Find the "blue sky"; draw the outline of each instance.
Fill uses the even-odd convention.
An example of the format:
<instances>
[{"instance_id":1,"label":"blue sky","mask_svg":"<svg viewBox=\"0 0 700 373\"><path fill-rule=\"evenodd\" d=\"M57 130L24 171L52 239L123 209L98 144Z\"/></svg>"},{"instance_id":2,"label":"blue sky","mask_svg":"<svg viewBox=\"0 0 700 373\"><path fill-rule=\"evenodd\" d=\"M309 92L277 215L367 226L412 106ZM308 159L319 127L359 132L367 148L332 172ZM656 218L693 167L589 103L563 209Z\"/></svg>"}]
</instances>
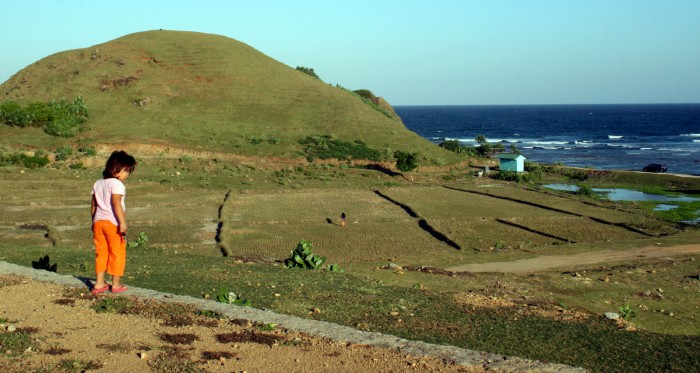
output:
<instances>
[{"instance_id":1,"label":"blue sky","mask_svg":"<svg viewBox=\"0 0 700 373\"><path fill-rule=\"evenodd\" d=\"M312 67L324 81L351 89L369 89L394 105L562 104L591 103L700 103L700 0L653 1L645 0L511 0L433 0L251 1L109 0L91 1L69 0L0 0L3 16L0 43L0 82L36 60L64 50L90 47L131 33L159 28L220 34L244 42L286 65Z\"/></svg>"}]
</instances>

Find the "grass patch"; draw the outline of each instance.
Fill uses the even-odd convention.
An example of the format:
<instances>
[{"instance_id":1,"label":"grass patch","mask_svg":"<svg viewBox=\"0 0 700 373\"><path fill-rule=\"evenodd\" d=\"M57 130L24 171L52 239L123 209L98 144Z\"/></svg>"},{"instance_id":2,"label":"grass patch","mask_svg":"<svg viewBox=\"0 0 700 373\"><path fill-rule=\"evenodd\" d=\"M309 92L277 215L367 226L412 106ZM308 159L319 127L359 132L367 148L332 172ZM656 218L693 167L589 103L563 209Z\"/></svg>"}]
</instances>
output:
<instances>
[{"instance_id":1,"label":"grass patch","mask_svg":"<svg viewBox=\"0 0 700 373\"><path fill-rule=\"evenodd\" d=\"M682 233L671 224L655 219L659 233L668 230L668 235L649 238L592 219L623 225L649 216L647 212L620 204L581 199L517 187L510 183L473 178L455 179L452 190L429 181L445 182L440 173L417 175L417 182L410 186L382 171L349 167L310 165L271 169L222 163L193 158L184 163L177 157L144 163L129 181L129 224L133 232L148 231L148 245L129 251L125 283L193 297L212 296L222 285L252 301L253 306L299 316L334 322L364 330L390 333L406 338L580 366L599 371L620 371L623 364L634 370L697 369L698 331L690 316L697 312L697 283L690 255L673 266L642 259L629 265L655 265L638 270L656 272L656 277L623 267L577 267L581 277L551 271L532 275L486 274L455 276L383 268L390 262L402 266L446 268L460 264L522 259L555 254L696 242L700 231L691 228ZM99 170L29 170L21 174L11 167L0 169L3 188L16 191L0 204L0 259L27 266L47 254L61 273L91 278L94 255L84 213L90 206L84 200ZM161 308L134 300L106 297L97 299L94 307L101 311L153 315L174 326L197 324L209 314L195 315L195 309ZM341 266L346 272L288 270L281 264L301 238L313 242L314 252ZM636 332L623 331L599 316L628 303L636 312ZM421 229L420 218L467 249L455 250ZM467 293L486 299L507 299L510 303L496 307L460 302ZM44 235L47 231L20 227L52 227L62 237L55 247ZM574 238L575 243L552 244L552 239L532 231ZM570 311L589 315L582 319L555 318ZM186 369L186 357L161 362ZM216 239L229 246L231 257L222 257ZM414 214L374 192L382 183L381 192L411 210ZM50 195L57 187L66 192L60 202ZM213 174L206 189L199 184L205 172ZM338 224L341 212L348 216L345 229ZM622 342L635 352L620 353ZM657 288L663 288L663 298L656 300ZM170 184L159 183L162 178L174 180ZM516 224L498 224L497 218ZM249 186L239 183L251 179Z\"/></svg>"},{"instance_id":2,"label":"grass patch","mask_svg":"<svg viewBox=\"0 0 700 373\"><path fill-rule=\"evenodd\" d=\"M10 357L18 356L25 352L29 348L35 349L37 347L30 331L23 331L19 329L13 332L5 331L0 331L0 349L5 356L12 356Z\"/></svg>"},{"instance_id":3,"label":"grass patch","mask_svg":"<svg viewBox=\"0 0 700 373\"><path fill-rule=\"evenodd\" d=\"M101 298L91 307L95 312L100 313L128 313L127 311L131 306L129 298L125 297L113 297L108 298Z\"/></svg>"}]
</instances>

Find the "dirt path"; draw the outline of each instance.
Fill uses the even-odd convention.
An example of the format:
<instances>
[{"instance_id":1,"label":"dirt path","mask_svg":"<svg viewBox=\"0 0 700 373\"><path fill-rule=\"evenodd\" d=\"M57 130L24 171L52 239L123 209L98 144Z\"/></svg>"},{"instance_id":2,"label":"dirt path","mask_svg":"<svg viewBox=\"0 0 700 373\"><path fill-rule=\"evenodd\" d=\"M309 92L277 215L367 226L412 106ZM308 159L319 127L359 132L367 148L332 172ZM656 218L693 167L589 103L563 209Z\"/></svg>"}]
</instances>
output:
<instances>
[{"instance_id":1,"label":"dirt path","mask_svg":"<svg viewBox=\"0 0 700 373\"><path fill-rule=\"evenodd\" d=\"M337 324L278 314L268 311L131 287L123 298L107 294L92 296L82 281L70 276L18 266L0 261L0 372L55 371L146 372L150 371L257 372L284 372L293 371L316 372L359 372L363 371L392 372L417 371L446 372L580 372L584 370L566 366L407 340L384 334L360 331ZM118 308L125 301L130 305L126 314L110 312L99 313L94 310L96 305ZM221 319L195 315L193 310L209 310L223 315ZM271 330L264 329L271 324L277 325Z\"/></svg>"},{"instance_id":2,"label":"dirt path","mask_svg":"<svg viewBox=\"0 0 700 373\"><path fill-rule=\"evenodd\" d=\"M493 272L516 273L528 273L558 268L570 268L577 266L606 262L620 261L638 258L650 258L669 257L686 254L695 254L700 253L700 244L690 244L668 247L651 246L628 250L606 250L567 255L542 256L534 259L524 259L508 262L497 262L462 265L445 269L456 272Z\"/></svg>"}]
</instances>

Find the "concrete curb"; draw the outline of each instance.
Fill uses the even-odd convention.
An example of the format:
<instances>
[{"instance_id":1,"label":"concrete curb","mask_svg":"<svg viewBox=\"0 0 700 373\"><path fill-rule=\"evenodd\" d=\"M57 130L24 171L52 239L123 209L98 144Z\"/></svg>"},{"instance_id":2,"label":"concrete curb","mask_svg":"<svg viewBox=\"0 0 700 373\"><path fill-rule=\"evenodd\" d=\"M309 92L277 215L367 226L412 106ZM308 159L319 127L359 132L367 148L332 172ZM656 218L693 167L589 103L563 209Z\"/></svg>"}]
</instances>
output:
<instances>
[{"instance_id":1,"label":"concrete curb","mask_svg":"<svg viewBox=\"0 0 700 373\"><path fill-rule=\"evenodd\" d=\"M376 332L360 331L343 325L280 314L267 310L229 305L210 300L178 295L130 286L126 295L140 298L153 299L165 302L188 304L203 310L210 310L234 319L241 319L264 323L273 323L283 328L345 343L364 344L384 348L395 349L418 357L437 357L461 365L505 372L586 372L582 369L559 364L551 364L525 359L469 350L452 346L440 345L408 340ZM72 287L87 287L85 283L76 277L17 265L0 261L0 274L25 276L37 281L57 284Z\"/></svg>"}]
</instances>

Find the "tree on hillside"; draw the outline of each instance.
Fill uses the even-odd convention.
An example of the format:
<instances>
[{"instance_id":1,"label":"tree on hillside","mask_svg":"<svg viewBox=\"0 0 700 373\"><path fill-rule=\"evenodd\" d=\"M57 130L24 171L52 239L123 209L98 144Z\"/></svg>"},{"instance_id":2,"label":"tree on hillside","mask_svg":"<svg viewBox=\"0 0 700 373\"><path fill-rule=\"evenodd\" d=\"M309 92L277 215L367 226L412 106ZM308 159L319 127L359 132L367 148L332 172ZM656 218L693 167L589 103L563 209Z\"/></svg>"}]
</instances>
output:
<instances>
[{"instance_id":1,"label":"tree on hillside","mask_svg":"<svg viewBox=\"0 0 700 373\"><path fill-rule=\"evenodd\" d=\"M478 153L482 156L489 157L499 153L503 152L505 149L502 143L489 143L484 135L480 134L475 137L475 141L480 144L476 149Z\"/></svg>"},{"instance_id":2,"label":"tree on hillside","mask_svg":"<svg viewBox=\"0 0 700 373\"><path fill-rule=\"evenodd\" d=\"M296 69L296 70L300 71L317 79L321 80L320 78L315 72L313 68L305 67L301 66L297 66Z\"/></svg>"},{"instance_id":3,"label":"tree on hillside","mask_svg":"<svg viewBox=\"0 0 700 373\"><path fill-rule=\"evenodd\" d=\"M413 153L401 151L397 151L394 153L394 157L396 160L396 166L402 173L409 172L410 180L413 181L413 179L411 171L417 168L418 164L418 153Z\"/></svg>"}]
</instances>

